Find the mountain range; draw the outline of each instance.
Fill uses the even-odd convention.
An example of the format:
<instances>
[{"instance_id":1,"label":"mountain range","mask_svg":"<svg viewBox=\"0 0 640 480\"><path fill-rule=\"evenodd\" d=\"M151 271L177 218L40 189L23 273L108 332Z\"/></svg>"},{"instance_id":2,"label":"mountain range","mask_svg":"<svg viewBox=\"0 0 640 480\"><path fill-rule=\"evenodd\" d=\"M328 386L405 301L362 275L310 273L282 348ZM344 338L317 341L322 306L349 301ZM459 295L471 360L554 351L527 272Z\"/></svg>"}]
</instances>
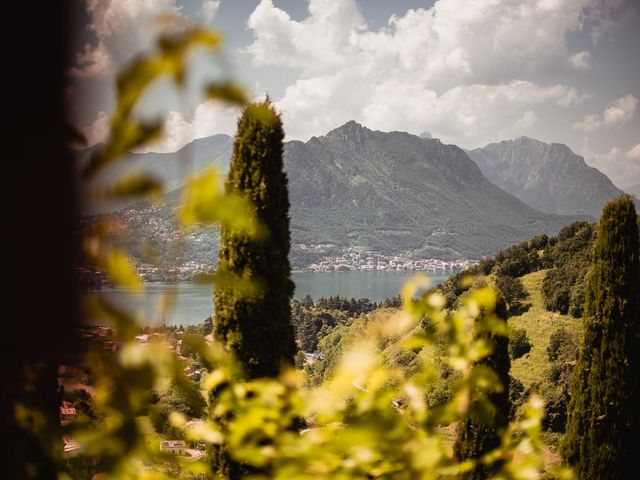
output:
<instances>
[{"instance_id":1,"label":"mountain range","mask_svg":"<svg viewBox=\"0 0 640 480\"><path fill-rule=\"evenodd\" d=\"M339 246L360 245L385 253L406 252L425 258L479 258L503 247L540 233L555 231L573 219L536 211L490 182L463 150L456 146L443 144L440 140L420 137L403 132L386 132L373 131L351 121L321 137L314 137L305 143L297 141L288 142L285 147L285 167L288 175L291 204L291 226L294 243L331 243Z\"/></svg>"},{"instance_id":2,"label":"mountain range","mask_svg":"<svg viewBox=\"0 0 640 480\"><path fill-rule=\"evenodd\" d=\"M494 143L467 152L469 156L480 168L483 174L495 184L534 208L547 213L560 214L580 214L599 217L602 206L607 201L624 193L613 184L609 178L598 170L587 165L582 157L574 153L565 145L556 143L548 144L526 137L521 137L516 139Z\"/></svg>"},{"instance_id":3,"label":"mountain range","mask_svg":"<svg viewBox=\"0 0 640 480\"><path fill-rule=\"evenodd\" d=\"M87 194L93 187L103 187L109 184L123 173L133 171L142 171L149 172L156 178L162 181L166 192L181 187L184 181L185 173L197 172L214 163L223 171L227 171L233 147L233 138L224 134L219 134L212 136L195 140L176 152L168 153L151 152L147 153L130 153L113 167L107 170L90 183L86 184L84 189ZM110 213L126 206L132 202L83 202L84 214ZM102 145L97 145L79 153L77 161L81 164L87 161L96 149L102 148Z\"/></svg>"},{"instance_id":4,"label":"mountain range","mask_svg":"<svg viewBox=\"0 0 640 480\"><path fill-rule=\"evenodd\" d=\"M446 259L466 258L477 259L540 233L555 233L563 226L577 219L596 218L603 202L622 193L603 174L587 165L564 145L550 145L525 137L466 152L455 145L446 145L426 134L417 136L402 132L375 132L353 121L306 142L290 141L284 144L285 169L288 175L291 205L292 259L294 266L301 268L329 253L335 253L355 245L387 254ZM121 168L149 168L164 179L168 189L179 187L185 162L196 172L214 160L225 169L228 165L234 139L223 134L195 141L173 154L135 154L126 159ZM118 217L135 232L137 238L155 239L158 246L172 237L175 207L180 192L172 191L163 204L138 203L118 212ZM194 245L185 247L195 259L211 258L211 242L195 237ZM200 234L215 243L216 234L202 230Z\"/></svg>"}]
</instances>

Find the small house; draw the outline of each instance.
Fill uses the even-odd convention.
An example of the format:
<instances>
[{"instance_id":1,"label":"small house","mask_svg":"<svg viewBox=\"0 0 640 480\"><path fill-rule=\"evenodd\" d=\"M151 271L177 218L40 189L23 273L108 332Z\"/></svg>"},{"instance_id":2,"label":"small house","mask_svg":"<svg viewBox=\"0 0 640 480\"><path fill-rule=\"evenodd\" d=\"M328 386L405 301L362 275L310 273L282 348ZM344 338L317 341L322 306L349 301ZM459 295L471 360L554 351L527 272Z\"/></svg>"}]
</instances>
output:
<instances>
[{"instance_id":1,"label":"small house","mask_svg":"<svg viewBox=\"0 0 640 480\"><path fill-rule=\"evenodd\" d=\"M186 450L186 442L183 440L164 440L160 442L160 451L166 453L171 453L177 455L184 455Z\"/></svg>"}]
</instances>

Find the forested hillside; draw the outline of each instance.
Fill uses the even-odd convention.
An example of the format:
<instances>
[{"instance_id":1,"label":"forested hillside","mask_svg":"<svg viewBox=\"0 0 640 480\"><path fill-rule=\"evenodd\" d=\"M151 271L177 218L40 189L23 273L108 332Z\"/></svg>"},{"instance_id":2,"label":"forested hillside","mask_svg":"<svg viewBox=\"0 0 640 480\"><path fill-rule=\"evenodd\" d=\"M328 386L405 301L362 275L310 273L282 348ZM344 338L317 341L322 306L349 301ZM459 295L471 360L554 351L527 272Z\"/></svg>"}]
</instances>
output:
<instances>
[{"instance_id":1,"label":"forested hillside","mask_svg":"<svg viewBox=\"0 0 640 480\"><path fill-rule=\"evenodd\" d=\"M483 277L488 276L497 284L507 304L508 323L511 330L510 352L512 381L510 391L514 415L528 394L535 391L542 395L547 406L543 423L549 443L556 444L565 427L568 383L582 334L581 319L586 277L591 260L592 249L595 238L594 225L586 222L576 222L562 229L557 236L540 235L501 251L494 257L484 259L476 266L455 275L435 289L444 293L448 309L457 307L466 293L484 281ZM305 368L310 384L318 384L330 378L343 352L386 322L397 322L399 299L391 299L373 310L349 309L350 302L345 300L341 313L334 300L330 307L326 301L313 303L308 297L303 304L295 302L293 308L298 338L304 351L313 354L306 362ZM439 368L425 396L427 404L433 407L451 400L452 383L456 378L452 369L437 359L444 354L435 349L428 354ZM401 349L402 338L396 338L378 345L388 363L408 377L424 366L419 353ZM429 328L428 322L422 322L421 328Z\"/></svg>"}]
</instances>

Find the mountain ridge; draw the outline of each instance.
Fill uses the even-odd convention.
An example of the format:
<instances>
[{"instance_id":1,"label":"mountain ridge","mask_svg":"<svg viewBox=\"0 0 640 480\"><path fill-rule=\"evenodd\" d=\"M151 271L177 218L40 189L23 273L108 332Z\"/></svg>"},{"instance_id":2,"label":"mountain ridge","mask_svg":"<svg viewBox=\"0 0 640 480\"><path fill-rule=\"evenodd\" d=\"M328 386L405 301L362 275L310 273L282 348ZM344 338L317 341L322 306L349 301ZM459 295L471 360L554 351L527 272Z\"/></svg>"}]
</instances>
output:
<instances>
[{"instance_id":1,"label":"mountain ridge","mask_svg":"<svg viewBox=\"0 0 640 480\"><path fill-rule=\"evenodd\" d=\"M548 216L529 207L491 183L483 176L479 167L457 146L444 144L439 140L419 137L405 132L383 132L371 130L351 120L321 137L313 137L306 142L295 141L285 144L285 165L289 178L293 235L304 243L314 240L339 244L342 237L384 251L401 242L410 251L436 258L440 255L479 258L499 248L526 238L525 232L533 234L555 231L573 219ZM363 219L351 214L351 208L363 213ZM481 236L485 238L484 246L473 246ZM322 230L317 228L318 222L309 219L322 218ZM496 245L492 249L487 243L488 238Z\"/></svg>"},{"instance_id":2,"label":"mountain ridge","mask_svg":"<svg viewBox=\"0 0 640 480\"><path fill-rule=\"evenodd\" d=\"M477 259L493 254L505 247L541 233L554 234L564 225L583 217L550 215L537 211L495 185L483 175L480 167L459 146L443 144L439 139L421 137L404 132L384 132L368 129L353 120L322 135L305 141L289 141L284 144L284 161L289 183L292 242L292 263L296 269L354 247L413 258L432 258L444 260ZM175 230L175 211L180 191L175 189L167 194L165 204L138 203L121 210L117 215L122 223L130 226L136 239L155 239L155 245L165 252ZM185 261L213 258L210 245L217 244L217 234L203 230L189 235L190 239L185 246ZM194 169L207 165L206 139L190 145L186 153L201 156L190 161ZM160 161L179 160L187 156L184 149L173 154L151 154L142 164L151 166ZM218 139L223 152L219 159L222 166L228 165L232 138L223 136ZM138 252L143 250L134 246L128 249Z\"/></svg>"},{"instance_id":3,"label":"mountain ridge","mask_svg":"<svg viewBox=\"0 0 640 480\"><path fill-rule=\"evenodd\" d=\"M588 215L595 218L599 217L602 206L609 200L625 193L615 186L607 176L595 168L588 165L582 156L576 154L566 145L559 143L547 143L524 136L514 139L493 143L483 147L467 151L470 158L477 164L488 179L498 186L534 208L546 213Z\"/></svg>"}]
</instances>

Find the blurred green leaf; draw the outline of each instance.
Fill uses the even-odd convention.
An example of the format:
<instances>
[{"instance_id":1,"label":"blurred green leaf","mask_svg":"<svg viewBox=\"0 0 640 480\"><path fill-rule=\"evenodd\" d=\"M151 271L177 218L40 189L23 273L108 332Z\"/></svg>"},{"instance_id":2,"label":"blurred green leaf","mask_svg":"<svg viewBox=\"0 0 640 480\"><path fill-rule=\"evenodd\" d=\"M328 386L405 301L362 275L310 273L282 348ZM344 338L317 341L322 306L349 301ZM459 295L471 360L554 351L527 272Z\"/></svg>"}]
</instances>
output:
<instances>
[{"instance_id":1,"label":"blurred green leaf","mask_svg":"<svg viewBox=\"0 0 640 480\"><path fill-rule=\"evenodd\" d=\"M183 190L183 195L179 217L182 224L186 226L202 223L206 224L217 223L227 228L233 229L251 236L258 236L262 231L254 209L249 201L243 197L233 194L225 194L221 185L219 174L216 168L212 167L204 170L196 176L189 179Z\"/></svg>"},{"instance_id":2,"label":"blurred green leaf","mask_svg":"<svg viewBox=\"0 0 640 480\"><path fill-rule=\"evenodd\" d=\"M137 274L127 255L117 250L110 250L105 253L103 258L101 261L101 265L109 276L116 284L131 288L135 292L139 292L143 286L140 278Z\"/></svg>"},{"instance_id":3,"label":"blurred green leaf","mask_svg":"<svg viewBox=\"0 0 640 480\"><path fill-rule=\"evenodd\" d=\"M159 180L151 175L138 172L131 172L122 176L106 188L99 188L94 191L94 198L103 199L122 198L159 195L163 190L163 183Z\"/></svg>"},{"instance_id":4,"label":"blurred green leaf","mask_svg":"<svg viewBox=\"0 0 640 480\"><path fill-rule=\"evenodd\" d=\"M209 85L206 89L206 93L209 98L228 102L240 105L245 105L248 101L245 91L239 86L231 82L226 82L224 83L214 83Z\"/></svg>"}]
</instances>

